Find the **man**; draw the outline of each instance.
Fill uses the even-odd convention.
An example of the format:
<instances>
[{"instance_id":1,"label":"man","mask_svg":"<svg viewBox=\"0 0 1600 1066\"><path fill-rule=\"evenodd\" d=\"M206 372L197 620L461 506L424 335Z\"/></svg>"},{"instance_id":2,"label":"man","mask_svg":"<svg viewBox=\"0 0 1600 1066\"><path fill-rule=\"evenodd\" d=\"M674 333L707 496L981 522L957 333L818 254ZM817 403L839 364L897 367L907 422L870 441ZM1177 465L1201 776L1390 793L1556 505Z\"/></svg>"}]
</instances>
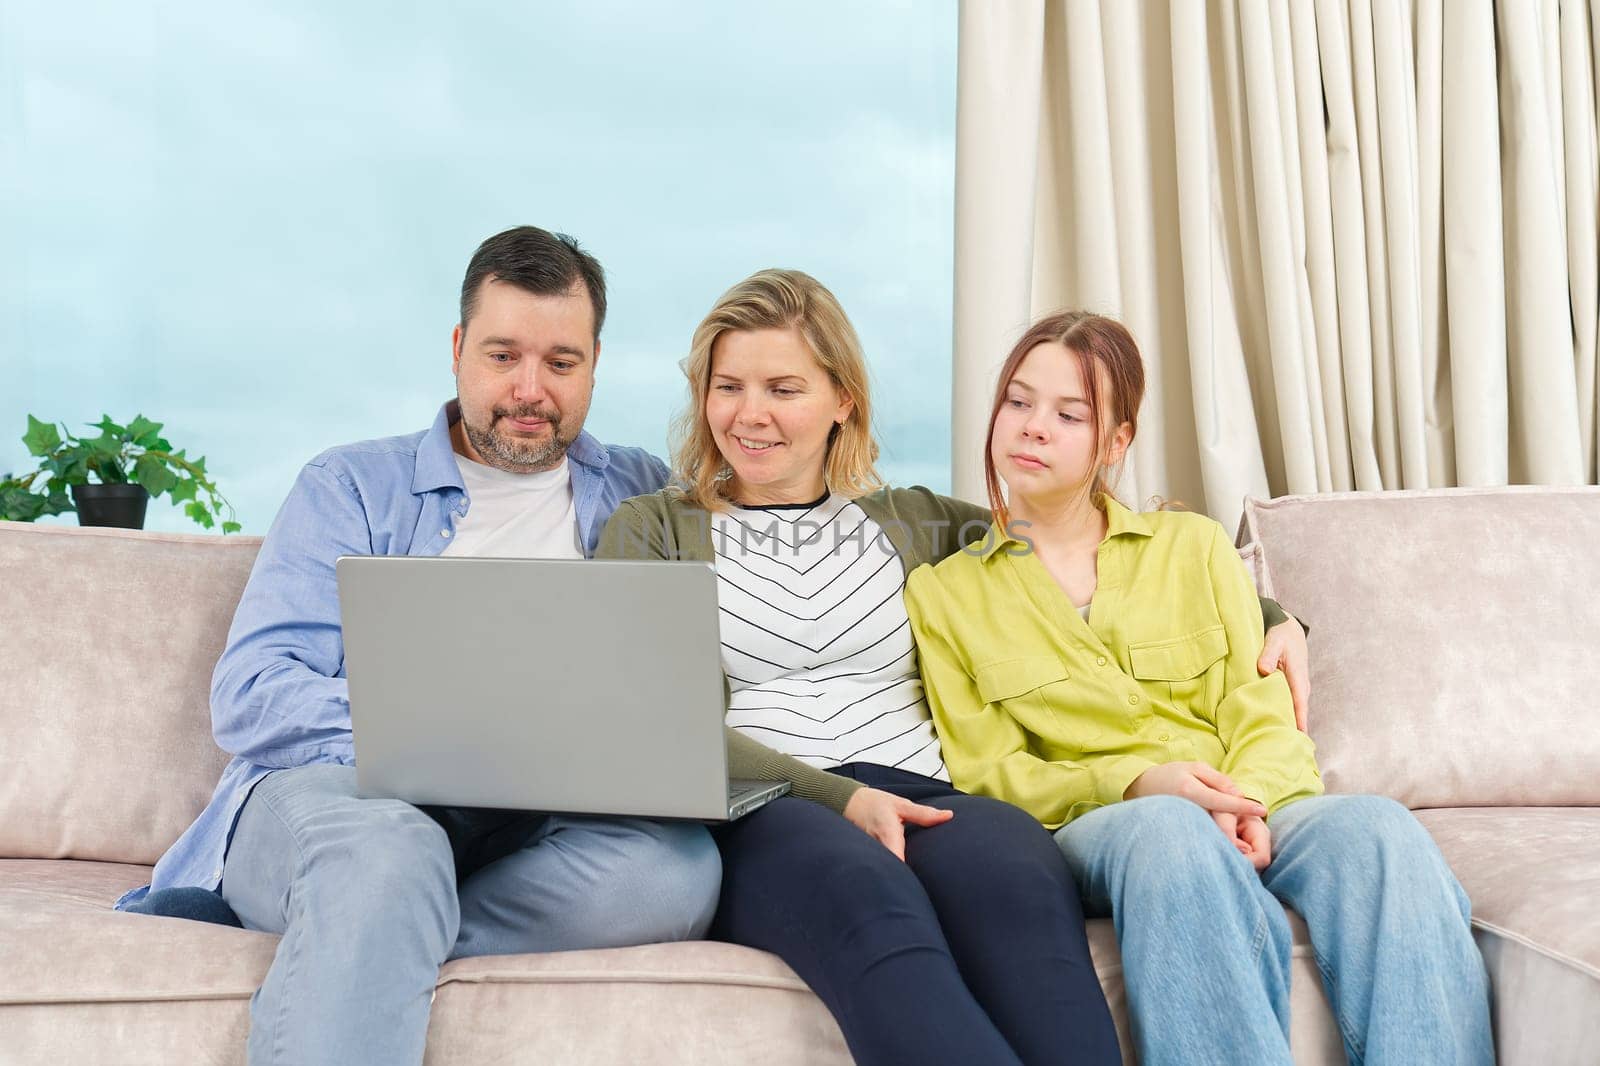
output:
<instances>
[{"instance_id":1,"label":"man","mask_svg":"<svg viewBox=\"0 0 1600 1066\"><path fill-rule=\"evenodd\" d=\"M247 928L283 934L272 966L252 1002L248 1057L253 1064L420 1063L438 967L457 956L605 947L700 937L709 926L721 878L717 851L703 828L690 824L449 809L422 810L398 800L358 799L334 564L345 554L582 557L593 551L606 518L622 499L661 488L667 468L641 449L604 446L584 432L606 306L601 266L569 238L522 226L485 240L468 265L452 347L458 396L425 432L334 448L306 464L264 542L214 674L211 698L216 741L234 756L205 811L156 866L151 888L215 888ZM465 619L416 618L416 625L452 626ZM149 888L129 893L117 906L137 905ZM560 610L557 604L530 602L528 611Z\"/></svg>"}]
</instances>

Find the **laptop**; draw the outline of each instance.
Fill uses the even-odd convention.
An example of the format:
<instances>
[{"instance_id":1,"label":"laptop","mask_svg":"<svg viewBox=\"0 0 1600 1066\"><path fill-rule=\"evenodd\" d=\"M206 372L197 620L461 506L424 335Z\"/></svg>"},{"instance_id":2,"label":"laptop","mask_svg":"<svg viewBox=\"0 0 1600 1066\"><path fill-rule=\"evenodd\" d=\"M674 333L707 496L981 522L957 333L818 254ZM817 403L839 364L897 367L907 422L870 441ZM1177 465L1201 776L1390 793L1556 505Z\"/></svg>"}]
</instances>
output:
<instances>
[{"instance_id":1,"label":"laptop","mask_svg":"<svg viewBox=\"0 0 1600 1066\"><path fill-rule=\"evenodd\" d=\"M344 556L336 564L359 793L364 797L398 798L416 804L715 821L732 820L789 791L788 782L736 782L728 780L716 578L709 563L446 557Z\"/></svg>"}]
</instances>

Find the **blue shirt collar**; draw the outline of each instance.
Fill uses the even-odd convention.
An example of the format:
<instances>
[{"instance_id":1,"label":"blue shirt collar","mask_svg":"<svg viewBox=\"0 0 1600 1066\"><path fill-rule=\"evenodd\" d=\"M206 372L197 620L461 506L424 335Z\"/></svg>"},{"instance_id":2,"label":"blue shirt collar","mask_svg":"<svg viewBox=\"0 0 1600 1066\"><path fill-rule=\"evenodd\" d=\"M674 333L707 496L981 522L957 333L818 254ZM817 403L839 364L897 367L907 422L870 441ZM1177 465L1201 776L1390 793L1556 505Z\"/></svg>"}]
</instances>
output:
<instances>
[{"instance_id":1,"label":"blue shirt collar","mask_svg":"<svg viewBox=\"0 0 1600 1066\"><path fill-rule=\"evenodd\" d=\"M459 402L453 399L443 404L430 428L425 433L417 449L411 492L418 495L449 488L464 492L465 488L452 444L450 430L452 425L460 419ZM609 463L609 453L604 445L585 431L581 431L567 452L569 459L596 472L603 471Z\"/></svg>"}]
</instances>

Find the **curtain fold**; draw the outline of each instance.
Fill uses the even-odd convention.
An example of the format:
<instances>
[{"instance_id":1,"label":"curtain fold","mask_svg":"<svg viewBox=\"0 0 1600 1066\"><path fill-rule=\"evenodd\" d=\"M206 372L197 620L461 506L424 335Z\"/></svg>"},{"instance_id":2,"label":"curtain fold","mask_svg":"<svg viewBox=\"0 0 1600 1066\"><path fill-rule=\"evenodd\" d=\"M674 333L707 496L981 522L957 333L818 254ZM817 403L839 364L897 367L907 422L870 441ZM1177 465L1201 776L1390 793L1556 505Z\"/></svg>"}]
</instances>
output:
<instances>
[{"instance_id":1,"label":"curtain fold","mask_svg":"<svg viewBox=\"0 0 1600 1066\"><path fill-rule=\"evenodd\" d=\"M1600 27L1587 0L1022 0L962 0L958 98L954 467L956 494L981 500L981 453L995 369L1030 318L1067 306L1120 316L1141 340L1150 388L1119 489L1133 503L1160 495L1235 523L1245 495L1513 483L1583 483L1596 477L1600 253L1594 56Z\"/></svg>"}]
</instances>

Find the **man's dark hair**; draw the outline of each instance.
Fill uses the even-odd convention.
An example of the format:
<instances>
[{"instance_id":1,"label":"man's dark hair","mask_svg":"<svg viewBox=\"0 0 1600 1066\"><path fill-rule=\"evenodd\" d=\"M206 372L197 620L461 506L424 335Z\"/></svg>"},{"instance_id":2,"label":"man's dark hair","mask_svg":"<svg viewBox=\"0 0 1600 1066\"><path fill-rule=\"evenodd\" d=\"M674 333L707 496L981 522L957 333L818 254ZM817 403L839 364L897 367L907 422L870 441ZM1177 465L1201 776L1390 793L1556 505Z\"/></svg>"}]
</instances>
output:
<instances>
[{"instance_id":1,"label":"man's dark hair","mask_svg":"<svg viewBox=\"0 0 1600 1066\"><path fill-rule=\"evenodd\" d=\"M605 273L598 261L580 247L573 237L531 226L518 226L490 237L479 246L469 263L460 293L460 325L465 328L476 308L477 294L484 280L492 276L536 295L566 295L580 278L587 289L593 311L594 337L598 342L606 311Z\"/></svg>"}]
</instances>

